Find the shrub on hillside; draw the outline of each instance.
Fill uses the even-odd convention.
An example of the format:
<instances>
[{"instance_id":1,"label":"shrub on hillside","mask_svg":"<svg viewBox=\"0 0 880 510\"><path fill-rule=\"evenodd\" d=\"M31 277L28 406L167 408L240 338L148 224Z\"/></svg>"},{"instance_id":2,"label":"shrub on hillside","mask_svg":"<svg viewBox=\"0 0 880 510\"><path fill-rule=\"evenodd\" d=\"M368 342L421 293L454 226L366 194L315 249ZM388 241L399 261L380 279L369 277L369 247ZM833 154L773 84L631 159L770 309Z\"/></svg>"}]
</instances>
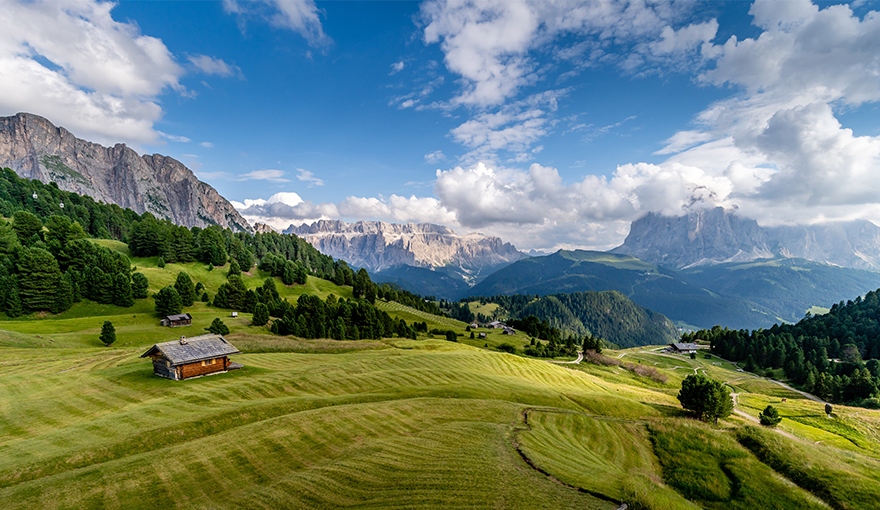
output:
<instances>
[{"instance_id":1,"label":"shrub on hillside","mask_svg":"<svg viewBox=\"0 0 880 510\"><path fill-rule=\"evenodd\" d=\"M517 353L517 348L513 345L505 342L498 345L497 348L500 351L515 354Z\"/></svg>"},{"instance_id":2,"label":"shrub on hillside","mask_svg":"<svg viewBox=\"0 0 880 510\"><path fill-rule=\"evenodd\" d=\"M759 413L759 419L761 424L765 426L774 427L780 422L782 418L779 415L777 410L772 405L768 405L763 411Z\"/></svg>"}]
</instances>

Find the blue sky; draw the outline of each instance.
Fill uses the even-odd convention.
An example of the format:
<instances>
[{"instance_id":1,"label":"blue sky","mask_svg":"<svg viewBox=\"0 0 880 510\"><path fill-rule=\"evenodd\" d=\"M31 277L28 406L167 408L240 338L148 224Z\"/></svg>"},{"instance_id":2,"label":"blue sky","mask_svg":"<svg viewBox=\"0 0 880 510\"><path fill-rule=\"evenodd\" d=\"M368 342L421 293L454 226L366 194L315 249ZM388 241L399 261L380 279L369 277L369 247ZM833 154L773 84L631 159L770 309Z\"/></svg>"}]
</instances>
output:
<instances>
[{"instance_id":1,"label":"blue sky","mask_svg":"<svg viewBox=\"0 0 880 510\"><path fill-rule=\"evenodd\" d=\"M692 207L728 207L768 224L864 218L880 221L880 123L876 122L880 85L880 18L871 2L813 4L807 0L702 2L467 0L368 2L293 0L159 1L9 0L0 27L0 116L25 111L40 114L80 136L103 144L125 142L142 152L168 154L182 161L252 219L280 227L321 218L423 221L447 224L460 233L475 231L498 235L522 248L609 248L621 242L631 221L649 211L678 215Z\"/></svg>"}]
</instances>

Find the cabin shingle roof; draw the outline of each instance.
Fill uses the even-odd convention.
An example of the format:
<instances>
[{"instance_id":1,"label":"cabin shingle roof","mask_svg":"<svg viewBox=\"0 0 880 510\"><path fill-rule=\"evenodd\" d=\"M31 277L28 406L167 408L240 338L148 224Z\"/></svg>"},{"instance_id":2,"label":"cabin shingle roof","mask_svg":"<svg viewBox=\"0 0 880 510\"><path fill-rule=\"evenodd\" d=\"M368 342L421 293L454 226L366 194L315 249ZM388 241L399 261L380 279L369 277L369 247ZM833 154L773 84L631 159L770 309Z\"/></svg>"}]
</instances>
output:
<instances>
[{"instance_id":1,"label":"cabin shingle roof","mask_svg":"<svg viewBox=\"0 0 880 510\"><path fill-rule=\"evenodd\" d=\"M166 319L173 321L181 320L192 319L191 315L188 313L184 313L186 314L178 314L166 316Z\"/></svg>"},{"instance_id":2,"label":"cabin shingle roof","mask_svg":"<svg viewBox=\"0 0 880 510\"><path fill-rule=\"evenodd\" d=\"M185 344L178 340L156 344L141 356L143 358L158 353L170 361L172 366L201 361L240 353L241 352L221 336L212 334L207 334L185 339Z\"/></svg>"},{"instance_id":3,"label":"cabin shingle roof","mask_svg":"<svg viewBox=\"0 0 880 510\"><path fill-rule=\"evenodd\" d=\"M697 350L698 348L697 344L691 343L675 343L671 345L673 345L675 349L680 351L687 350Z\"/></svg>"}]
</instances>

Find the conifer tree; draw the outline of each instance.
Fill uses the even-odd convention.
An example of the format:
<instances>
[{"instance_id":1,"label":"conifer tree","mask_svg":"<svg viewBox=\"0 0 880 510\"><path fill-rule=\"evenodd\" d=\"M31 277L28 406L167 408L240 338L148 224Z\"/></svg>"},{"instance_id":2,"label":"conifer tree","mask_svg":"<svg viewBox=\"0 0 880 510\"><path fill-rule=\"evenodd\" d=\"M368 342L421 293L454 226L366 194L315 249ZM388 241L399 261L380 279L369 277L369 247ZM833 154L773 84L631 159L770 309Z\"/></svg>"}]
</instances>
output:
<instances>
[{"instance_id":1,"label":"conifer tree","mask_svg":"<svg viewBox=\"0 0 880 510\"><path fill-rule=\"evenodd\" d=\"M161 317L178 314L182 312L182 305L180 297L178 293L174 287L167 286L154 295L156 313Z\"/></svg>"},{"instance_id":2,"label":"conifer tree","mask_svg":"<svg viewBox=\"0 0 880 510\"><path fill-rule=\"evenodd\" d=\"M268 323L269 317L269 310L266 304L261 303L257 303L254 309L252 321L252 325L257 326L263 326Z\"/></svg>"},{"instance_id":3,"label":"conifer tree","mask_svg":"<svg viewBox=\"0 0 880 510\"><path fill-rule=\"evenodd\" d=\"M24 313L20 298L16 276L12 275L7 282L9 286L4 304L4 310L7 315L12 318L18 317Z\"/></svg>"},{"instance_id":4,"label":"conifer tree","mask_svg":"<svg viewBox=\"0 0 880 510\"><path fill-rule=\"evenodd\" d=\"M713 420L717 425L717 419L729 416L733 409L733 402L728 388L722 383L700 374L693 374L687 376L682 383L682 387L678 395L682 407L692 412L699 420Z\"/></svg>"},{"instance_id":5,"label":"conifer tree","mask_svg":"<svg viewBox=\"0 0 880 510\"><path fill-rule=\"evenodd\" d=\"M132 273L131 282L132 298L140 299L148 297L148 287L149 283L147 277L143 274L139 272Z\"/></svg>"},{"instance_id":6,"label":"conifer tree","mask_svg":"<svg viewBox=\"0 0 880 510\"><path fill-rule=\"evenodd\" d=\"M237 260L233 258L230 264L230 266L228 271L227 276L240 275L241 271L240 266Z\"/></svg>"},{"instance_id":7,"label":"conifer tree","mask_svg":"<svg viewBox=\"0 0 880 510\"><path fill-rule=\"evenodd\" d=\"M74 301L73 285L69 274L65 273L60 280L56 295L55 302L52 309L52 313L60 313L70 308Z\"/></svg>"},{"instance_id":8,"label":"conifer tree","mask_svg":"<svg viewBox=\"0 0 880 510\"><path fill-rule=\"evenodd\" d=\"M13 218L13 229L22 245L31 245L35 235L37 237L43 226L42 221L35 215L27 211L19 210L14 213Z\"/></svg>"},{"instance_id":9,"label":"conifer tree","mask_svg":"<svg viewBox=\"0 0 880 510\"><path fill-rule=\"evenodd\" d=\"M221 335L225 335L229 334L229 328L224 324L220 318L215 317L209 327L205 329L211 333Z\"/></svg>"},{"instance_id":10,"label":"conifer tree","mask_svg":"<svg viewBox=\"0 0 880 510\"><path fill-rule=\"evenodd\" d=\"M131 280L127 273L121 272L114 277L113 294L113 304L122 307L131 307L134 303L133 294L131 284Z\"/></svg>"},{"instance_id":11,"label":"conifer tree","mask_svg":"<svg viewBox=\"0 0 880 510\"><path fill-rule=\"evenodd\" d=\"M174 286L180 296L181 304L186 307L194 305L195 297L195 288L191 278L186 272L179 272Z\"/></svg>"},{"instance_id":12,"label":"conifer tree","mask_svg":"<svg viewBox=\"0 0 880 510\"><path fill-rule=\"evenodd\" d=\"M18 284L22 307L26 310L51 310L55 303L57 290L61 275L56 259L47 251L39 248L23 249L18 262Z\"/></svg>"},{"instance_id":13,"label":"conifer tree","mask_svg":"<svg viewBox=\"0 0 880 510\"><path fill-rule=\"evenodd\" d=\"M110 321L104 321L99 339L106 345L104 346L109 346L116 341L116 337L115 328Z\"/></svg>"},{"instance_id":14,"label":"conifer tree","mask_svg":"<svg viewBox=\"0 0 880 510\"><path fill-rule=\"evenodd\" d=\"M771 427L775 427L782 419L779 415L777 410L772 405L768 405L763 411L759 413L759 419L761 424L767 426Z\"/></svg>"}]
</instances>

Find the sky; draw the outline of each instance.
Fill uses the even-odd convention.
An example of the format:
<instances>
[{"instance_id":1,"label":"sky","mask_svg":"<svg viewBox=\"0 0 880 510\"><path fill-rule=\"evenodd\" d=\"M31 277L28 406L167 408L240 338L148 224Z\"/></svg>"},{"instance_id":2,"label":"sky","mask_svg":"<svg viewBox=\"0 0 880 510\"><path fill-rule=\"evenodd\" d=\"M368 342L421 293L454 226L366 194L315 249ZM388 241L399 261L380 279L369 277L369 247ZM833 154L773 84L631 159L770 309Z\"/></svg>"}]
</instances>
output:
<instances>
[{"instance_id":1,"label":"sky","mask_svg":"<svg viewBox=\"0 0 880 510\"><path fill-rule=\"evenodd\" d=\"M678 216L693 208L725 207L766 225L822 222L865 218L880 224L880 4L862 1L845 4L799 0L714 1L504 0L342 1L282 0L164 1L0 0L0 116L26 112L42 115L80 137L107 145L124 142L141 153L162 153L180 160L228 199L251 221L261 221L280 229L320 218L442 223L461 233L496 235L522 249L611 248L623 242L631 222L649 212Z\"/></svg>"}]
</instances>

